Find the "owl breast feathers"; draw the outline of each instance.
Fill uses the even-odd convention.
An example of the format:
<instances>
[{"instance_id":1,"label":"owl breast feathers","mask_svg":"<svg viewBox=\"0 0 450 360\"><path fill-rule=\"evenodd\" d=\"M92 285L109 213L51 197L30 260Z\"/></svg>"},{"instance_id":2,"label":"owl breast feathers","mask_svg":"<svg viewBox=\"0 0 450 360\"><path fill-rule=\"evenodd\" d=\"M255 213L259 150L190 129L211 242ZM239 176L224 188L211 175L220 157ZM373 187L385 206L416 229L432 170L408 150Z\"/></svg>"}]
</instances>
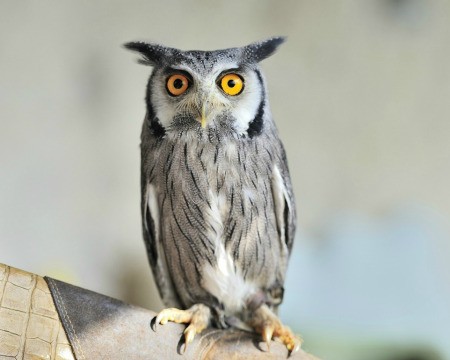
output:
<instances>
[{"instance_id":1,"label":"owl breast feathers","mask_svg":"<svg viewBox=\"0 0 450 360\"><path fill-rule=\"evenodd\" d=\"M202 303L212 310L218 324L224 326L232 324L232 319L246 320L248 312L264 305L275 311L282 300L284 279L294 237L296 217L291 183L284 150L270 111L265 82L258 63L271 55L285 39L276 37L243 47L212 51L183 51L154 44L135 42L126 44L127 48L139 52L142 56L141 62L152 66L153 70L148 83L146 97L147 112L143 125L141 139L141 172L143 232L149 259L161 296L166 305L186 308Z\"/></svg>"}]
</instances>

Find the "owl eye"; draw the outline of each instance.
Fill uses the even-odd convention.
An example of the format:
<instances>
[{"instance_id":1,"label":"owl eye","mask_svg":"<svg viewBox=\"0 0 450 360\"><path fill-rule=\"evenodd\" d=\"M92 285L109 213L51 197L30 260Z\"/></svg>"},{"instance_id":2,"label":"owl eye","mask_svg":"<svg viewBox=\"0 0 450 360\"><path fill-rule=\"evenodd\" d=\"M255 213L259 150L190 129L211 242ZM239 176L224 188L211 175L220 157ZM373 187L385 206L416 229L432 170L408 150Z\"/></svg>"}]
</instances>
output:
<instances>
[{"instance_id":1,"label":"owl eye","mask_svg":"<svg viewBox=\"0 0 450 360\"><path fill-rule=\"evenodd\" d=\"M242 77L237 74L233 73L229 73L231 74L227 74L220 79L220 86L223 91L228 95L229 95L233 96L238 95L243 91L244 85L244 81Z\"/></svg>"},{"instance_id":2,"label":"owl eye","mask_svg":"<svg viewBox=\"0 0 450 360\"><path fill-rule=\"evenodd\" d=\"M174 74L169 77L166 84L167 91L168 91L170 95L174 96L178 96L183 94L184 93L185 93L189 86L189 81L187 77L181 74Z\"/></svg>"}]
</instances>

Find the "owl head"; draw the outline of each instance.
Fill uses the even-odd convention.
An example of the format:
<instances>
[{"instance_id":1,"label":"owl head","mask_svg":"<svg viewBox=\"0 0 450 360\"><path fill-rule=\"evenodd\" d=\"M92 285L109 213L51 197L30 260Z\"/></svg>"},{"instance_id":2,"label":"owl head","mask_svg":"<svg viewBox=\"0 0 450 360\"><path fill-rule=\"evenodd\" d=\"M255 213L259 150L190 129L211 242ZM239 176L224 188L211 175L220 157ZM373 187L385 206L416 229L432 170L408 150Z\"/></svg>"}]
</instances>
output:
<instances>
[{"instance_id":1,"label":"owl head","mask_svg":"<svg viewBox=\"0 0 450 360\"><path fill-rule=\"evenodd\" d=\"M185 51L156 44L141 42L132 42L125 44L126 48L139 52L142 56L141 63L153 66L153 71L148 83L146 96L147 112L146 120L155 135L162 136L171 132L177 133L189 131L200 133L213 129L223 128L236 136L253 136L262 131L268 104L263 76L259 68L259 62L272 55L280 44L284 42L284 37L274 37L264 41L253 43L247 46L211 51Z\"/></svg>"}]
</instances>

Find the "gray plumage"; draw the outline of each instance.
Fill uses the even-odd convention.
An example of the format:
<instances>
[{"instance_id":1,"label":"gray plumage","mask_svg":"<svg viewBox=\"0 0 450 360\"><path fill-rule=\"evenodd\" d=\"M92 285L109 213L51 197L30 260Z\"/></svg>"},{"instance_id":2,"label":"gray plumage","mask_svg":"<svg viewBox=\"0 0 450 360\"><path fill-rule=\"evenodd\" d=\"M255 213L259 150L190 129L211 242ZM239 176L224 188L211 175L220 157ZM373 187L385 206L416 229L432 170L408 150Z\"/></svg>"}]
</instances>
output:
<instances>
[{"instance_id":1,"label":"gray plumage","mask_svg":"<svg viewBox=\"0 0 450 360\"><path fill-rule=\"evenodd\" d=\"M147 112L141 134L141 173L143 232L149 259L162 299L167 306L187 308L199 302L212 308L219 326L226 326L232 317L245 318L247 310L256 308L264 302L275 311L282 299L285 274L294 236L296 217L293 193L285 153L270 111L265 82L258 63L272 54L284 38L272 38L265 41L238 48L213 51L183 51L158 45L139 42L129 43L125 46L142 54L141 62L154 67L148 84L146 98ZM229 73L236 74L243 80L243 91L237 95L227 95L221 87L221 79ZM168 89L168 79L174 74L180 74L188 89L179 96L173 96ZM181 89L181 80L173 84Z\"/></svg>"}]
</instances>

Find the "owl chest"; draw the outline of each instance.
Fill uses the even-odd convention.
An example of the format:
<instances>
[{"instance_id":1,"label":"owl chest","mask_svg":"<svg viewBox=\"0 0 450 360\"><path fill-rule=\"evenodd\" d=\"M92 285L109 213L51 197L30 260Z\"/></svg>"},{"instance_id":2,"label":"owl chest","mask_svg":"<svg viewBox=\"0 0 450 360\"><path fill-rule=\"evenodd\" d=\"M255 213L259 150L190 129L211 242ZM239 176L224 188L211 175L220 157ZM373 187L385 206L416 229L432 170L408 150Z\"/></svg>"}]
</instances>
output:
<instances>
[{"instance_id":1,"label":"owl chest","mask_svg":"<svg viewBox=\"0 0 450 360\"><path fill-rule=\"evenodd\" d=\"M263 287L272 281L267 271L266 263L277 254L276 250L267 248L264 244L265 238L276 238L275 219L270 209L273 205L270 190L270 165L264 158L254 157L252 153L235 144L218 146L196 146L192 144L187 144L171 154L171 158L164 160L159 176L160 199L166 236L165 243L169 252L178 251L183 248L182 256L195 260L199 277L192 282L201 282L203 289L228 303L227 308L239 309L245 300L259 288Z\"/></svg>"},{"instance_id":2,"label":"owl chest","mask_svg":"<svg viewBox=\"0 0 450 360\"><path fill-rule=\"evenodd\" d=\"M265 158L256 156L239 144L233 143L200 145L186 143L171 152L169 157L160 164L159 188L164 197L177 207L183 210L193 218L203 217L202 221L216 230L219 225L214 223L220 222L222 228L226 227L232 218L250 216L250 221L259 214L259 210L267 207L267 203L271 196L270 191L271 165Z\"/></svg>"}]
</instances>

